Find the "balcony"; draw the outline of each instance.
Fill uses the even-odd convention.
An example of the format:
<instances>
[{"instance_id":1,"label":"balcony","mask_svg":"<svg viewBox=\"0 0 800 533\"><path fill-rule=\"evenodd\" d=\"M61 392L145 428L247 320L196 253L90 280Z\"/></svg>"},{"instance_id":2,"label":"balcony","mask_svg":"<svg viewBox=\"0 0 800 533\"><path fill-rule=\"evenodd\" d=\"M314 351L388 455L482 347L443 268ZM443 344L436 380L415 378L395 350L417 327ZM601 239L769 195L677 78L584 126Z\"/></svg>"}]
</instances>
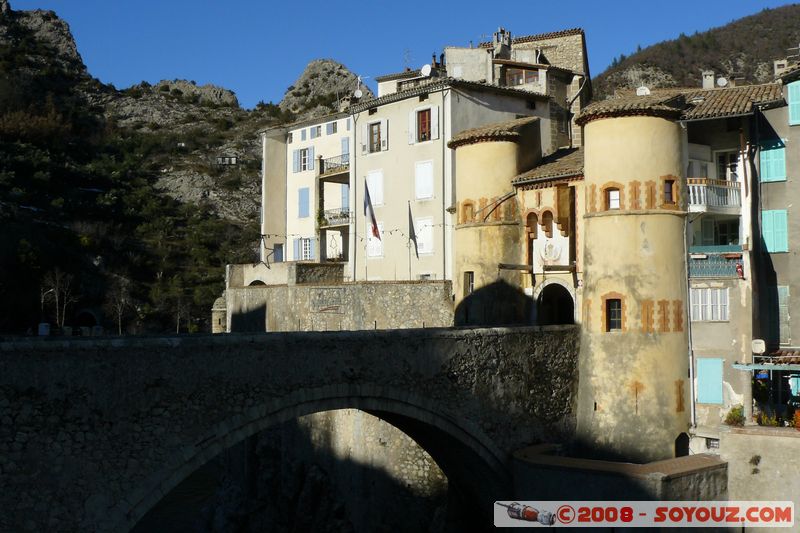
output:
<instances>
[{"instance_id":1,"label":"balcony","mask_svg":"<svg viewBox=\"0 0 800 533\"><path fill-rule=\"evenodd\" d=\"M707 178L687 178L690 212L707 212L738 213L741 208L741 193L739 181L716 180Z\"/></svg>"},{"instance_id":2,"label":"balcony","mask_svg":"<svg viewBox=\"0 0 800 533\"><path fill-rule=\"evenodd\" d=\"M349 154L344 154L326 159L319 159L319 178L330 178L337 177L338 179L328 179L327 181L339 182L339 178L345 180L341 183L348 183L349 178L341 175L349 174Z\"/></svg>"},{"instance_id":3,"label":"balcony","mask_svg":"<svg viewBox=\"0 0 800 533\"><path fill-rule=\"evenodd\" d=\"M738 278L737 264L742 264L742 247L739 245L714 245L712 246L692 246L689 250L689 271L688 273L690 278Z\"/></svg>"},{"instance_id":4,"label":"balcony","mask_svg":"<svg viewBox=\"0 0 800 533\"><path fill-rule=\"evenodd\" d=\"M319 224L320 227L330 227L335 226L348 225L353 214L347 209L339 208L337 209L333 209L325 210L320 213Z\"/></svg>"}]
</instances>

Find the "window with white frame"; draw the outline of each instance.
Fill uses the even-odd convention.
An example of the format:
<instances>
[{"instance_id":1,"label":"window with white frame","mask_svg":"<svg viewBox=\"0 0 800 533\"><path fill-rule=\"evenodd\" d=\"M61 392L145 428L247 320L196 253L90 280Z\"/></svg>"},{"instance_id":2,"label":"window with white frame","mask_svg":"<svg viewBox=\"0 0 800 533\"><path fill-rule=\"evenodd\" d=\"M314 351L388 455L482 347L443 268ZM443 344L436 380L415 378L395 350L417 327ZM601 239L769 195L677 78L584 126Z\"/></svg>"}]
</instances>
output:
<instances>
[{"instance_id":1,"label":"window with white frame","mask_svg":"<svg viewBox=\"0 0 800 533\"><path fill-rule=\"evenodd\" d=\"M316 125L318 126L312 126L310 129L310 138L313 139L321 136L321 125Z\"/></svg>"},{"instance_id":2,"label":"window with white frame","mask_svg":"<svg viewBox=\"0 0 800 533\"><path fill-rule=\"evenodd\" d=\"M728 288L691 288L690 295L691 321L729 321L729 311Z\"/></svg>"},{"instance_id":3,"label":"window with white frame","mask_svg":"<svg viewBox=\"0 0 800 533\"><path fill-rule=\"evenodd\" d=\"M301 255L300 260L310 260L314 259L313 248L313 239L309 238L301 238Z\"/></svg>"},{"instance_id":4,"label":"window with white frame","mask_svg":"<svg viewBox=\"0 0 800 533\"><path fill-rule=\"evenodd\" d=\"M383 240L384 235L382 222L377 222L378 229L381 239L379 239L373 235L371 231L367 230L367 257L383 257Z\"/></svg>"},{"instance_id":5,"label":"window with white frame","mask_svg":"<svg viewBox=\"0 0 800 533\"><path fill-rule=\"evenodd\" d=\"M329 135L337 133L337 122L335 121L326 124L326 134Z\"/></svg>"},{"instance_id":6,"label":"window with white frame","mask_svg":"<svg viewBox=\"0 0 800 533\"><path fill-rule=\"evenodd\" d=\"M371 153L381 151L381 143L382 139L381 124L380 122L376 122L368 125L368 151Z\"/></svg>"},{"instance_id":7,"label":"window with white frame","mask_svg":"<svg viewBox=\"0 0 800 533\"><path fill-rule=\"evenodd\" d=\"M738 180L739 151L729 151L725 152L717 152L717 180L734 181Z\"/></svg>"},{"instance_id":8,"label":"window with white frame","mask_svg":"<svg viewBox=\"0 0 800 533\"><path fill-rule=\"evenodd\" d=\"M409 112L408 119L408 144L421 143L439 138L439 129L438 106L428 106L415 109Z\"/></svg>"},{"instance_id":9,"label":"window with white frame","mask_svg":"<svg viewBox=\"0 0 800 533\"><path fill-rule=\"evenodd\" d=\"M418 200L433 199L433 161L420 161L415 164L415 198Z\"/></svg>"},{"instance_id":10,"label":"window with white frame","mask_svg":"<svg viewBox=\"0 0 800 533\"><path fill-rule=\"evenodd\" d=\"M431 254L434 252L433 231L433 217L423 217L416 220L416 234L419 254Z\"/></svg>"},{"instance_id":11,"label":"window with white frame","mask_svg":"<svg viewBox=\"0 0 800 533\"><path fill-rule=\"evenodd\" d=\"M367 185L369 190L370 198L373 207L378 206L382 206L384 203L383 170L372 170L367 175Z\"/></svg>"},{"instance_id":12,"label":"window with white frame","mask_svg":"<svg viewBox=\"0 0 800 533\"><path fill-rule=\"evenodd\" d=\"M314 147L309 147L307 148L293 150L292 154L293 158L292 167L294 173L309 170L314 170Z\"/></svg>"}]
</instances>

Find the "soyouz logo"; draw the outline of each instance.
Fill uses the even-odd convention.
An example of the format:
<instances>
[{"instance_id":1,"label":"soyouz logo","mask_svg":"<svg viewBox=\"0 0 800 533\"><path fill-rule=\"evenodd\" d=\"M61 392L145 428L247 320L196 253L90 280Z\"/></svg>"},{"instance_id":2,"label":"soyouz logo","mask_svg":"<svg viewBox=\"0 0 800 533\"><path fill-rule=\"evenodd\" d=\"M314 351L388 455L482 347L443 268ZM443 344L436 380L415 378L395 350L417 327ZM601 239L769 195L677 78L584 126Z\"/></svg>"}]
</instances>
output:
<instances>
[{"instance_id":1,"label":"soyouz logo","mask_svg":"<svg viewBox=\"0 0 800 533\"><path fill-rule=\"evenodd\" d=\"M498 527L663 527L685 528L698 527L752 527L793 528L795 522L793 502L785 501L774 502L762 501L635 501L628 502L608 501L496 501L494 508L494 525Z\"/></svg>"}]
</instances>

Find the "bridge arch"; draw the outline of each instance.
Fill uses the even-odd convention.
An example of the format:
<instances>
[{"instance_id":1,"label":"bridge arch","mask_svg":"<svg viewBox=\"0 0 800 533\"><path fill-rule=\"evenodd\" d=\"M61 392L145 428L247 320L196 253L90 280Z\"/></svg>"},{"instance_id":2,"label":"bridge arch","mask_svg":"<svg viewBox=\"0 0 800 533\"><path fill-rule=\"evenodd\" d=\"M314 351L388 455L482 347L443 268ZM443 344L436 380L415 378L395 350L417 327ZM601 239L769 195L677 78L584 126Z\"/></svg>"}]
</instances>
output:
<instances>
[{"instance_id":1,"label":"bridge arch","mask_svg":"<svg viewBox=\"0 0 800 533\"><path fill-rule=\"evenodd\" d=\"M407 434L431 456L447 477L450 488L472 510L482 509L481 518L486 524L491 523L490 506L485 504L512 490L511 477L507 467L505 455L479 427L467 420L459 420L440 412L431 400L397 389L364 385L342 384L295 392L279 398L271 398L262 404L252 407L245 413L231 417L211 428L206 439L183 449L166 468L119 505L112 514L117 517L113 530L129 531L165 496L192 473L219 454L261 431L309 414L348 408L359 409L382 419Z\"/></svg>"}]
</instances>

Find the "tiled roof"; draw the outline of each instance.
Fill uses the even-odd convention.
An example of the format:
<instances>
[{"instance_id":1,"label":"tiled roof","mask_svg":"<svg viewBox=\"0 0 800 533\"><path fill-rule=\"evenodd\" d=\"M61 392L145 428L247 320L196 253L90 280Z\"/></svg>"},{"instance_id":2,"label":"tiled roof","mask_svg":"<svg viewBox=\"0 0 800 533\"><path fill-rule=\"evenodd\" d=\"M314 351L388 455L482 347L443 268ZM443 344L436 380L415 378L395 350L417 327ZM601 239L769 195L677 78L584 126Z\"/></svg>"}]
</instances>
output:
<instances>
[{"instance_id":1,"label":"tiled roof","mask_svg":"<svg viewBox=\"0 0 800 533\"><path fill-rule=\"evenodd\" d=\"M323 124L330 121L348 117L349 113L345 111L330 113L322 116L310 118L290 123L270 127L260 131L259 133L282 130L288 131L300 127L311 125Z\"/></svg>"},{"instance_id":2,"label":"tiled roof","mask_svg":"<svg viewBox=\"0 0 800 533\"><path fill-rule=\"evenodd\" d=\"M770 363L779 365L786 364L800 364L800 350L794 349L782 349L770 354Z\"/></svg>"},{"instance_id":3,"label":"tiled roof","mask_svg":"<svg viewBox=\"0 0 800 533\"><path fill-rule=\"evenodd\" d=\"M492 63L515 67L534 69L540 69L553 70L560 71L568 73L572 73L572 71L568 69L548 64L543 64L529 63L517 61L500 59L493 59Z\"/></svg>"},{"instance_id":4,"label":"tiled roof","mask_svg":"<svg viewBox=\"0 0 800 533\"><path fill-rule=\"evenodd\" d=\"M539 117L526 117L499 123L494 123L479 127L466 130L454 136L448 144L449 148L456 148L460 146L481 142L492 141L516 141L520 135L519 131L522 127L539 121Z\"/></svg>"},{"instance_id":5,"label":"tiled roof","mask_svg":"<svg viewBox=\"0 0 800 533\"><path fill-rule=\"evenodd\" d=\"M481 82L475 82L449 77L442 78L431 78L430 82L415 87L410 89L393 93L374 99L351 105L350 111L355 113L411 97L449 87L473 89L523 97L530 100L550 100L549 96L513 88L501 87Z\"/></svg>"},{"instance_id":6,"label":"tiled roof","mask_svg":"<svg viewBox=\"0 0 800 533\"><path fill-rule=\"evenodd\" d=\"M531 42L573 35L580 35L584 33L583 28L572 28L563 30L545 33L517 37L512 39L512 45L515 44ZM481 42L478 47L485 48L491 48L494 44L491 42Z\"/></svg>"},{"instance_id":7,"label":"tiled roof","mask_svg":"<svg viewBox=\"0 0 800 533\"><path fill-rule=\"evenodd\" d=\"M695 90L686 94L686 104L690 106L683 113L681 118L688 120L707 118L718 118L729 116L748 114L752 112L754 104L772 104L782 100L782 87L776 83L700 90Z\"/></svg>"},{"instance_id":8,"label":"tiled roof","mask_svg":"<svg viewBox=\"0 0 800 533\"><path fill-rule=\"evenodd\" d=\"M796 66L786 71L777 77L784 83L789 83L798 79L800 79L800 65Z\"/></svg>"},{"instance_id":9,"label":"tiled roof","mask_svg":"<svg viewBox=\"0 0 800 533\"><path fill-rule=\"evenodd\" d=\"M586 107L580 114L576 121L579 125L595 118L638 115L661 116L684 120L695 120L745 115L753 112L754 105L778 105L782 103L782 90L779 83L763 84L724 88L704 89L690 88L671 88L654 90L648 96L637 96L627 91L619 91L614 98L595 102Z\"/></svg>"},{"instance_id":10,"label":"tiled roof","mask_svg":"<svg viewBox=\"0 0 800 533\"><path fill-rule=\"evenodd\" d=\"M392 80L408 78L421 76L420 70L405 70L405 71L378 76L374 79L378 82L390 81Z\"/></svg>"},{"instance_id":11,"label":"tiled roof","mask_svg":"<svg viewBox=\"0 0 800 533\"><path fill-rule=\"evenodd\" d=\"M632 116L636 115L655 116L678 118L685 105L682 95L668 94L653 94L645 96L624 96L593 102L581 111L576 120L577 124L582 125L593 119L620 116Z\"/></svg>"},{"instance_id":12,"label":"tiled roof","mask_svg":"<svg viewBox=\"0 0 800 533\"><path fill-rule=\"evenodd\" d=\"M582 176L584 163L584 154L582 148L570 148L568 149L561 149L546 157L534 168L519 175L512 180L512 184L517 185L525 185L539 183L549 181L554 179L571 177Z\"/></svg>"}]
</instances>

